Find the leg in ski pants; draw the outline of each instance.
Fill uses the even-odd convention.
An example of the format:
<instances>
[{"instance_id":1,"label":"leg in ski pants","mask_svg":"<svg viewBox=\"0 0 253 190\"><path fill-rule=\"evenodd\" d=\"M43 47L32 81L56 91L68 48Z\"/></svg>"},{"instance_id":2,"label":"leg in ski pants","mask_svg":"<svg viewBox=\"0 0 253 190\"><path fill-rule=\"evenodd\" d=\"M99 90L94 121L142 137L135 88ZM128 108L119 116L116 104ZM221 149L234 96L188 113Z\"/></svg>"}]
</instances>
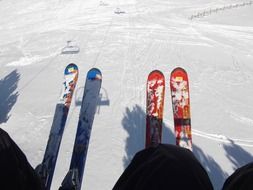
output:
<instances>
[{"instance_id":1,"label":"leg in ski pants","mask_svg":"<svg viewBox=\"0 0 253 190\"><path fill-rule=\"evenodd\" d=\"M207 173L191 151L177 146L160 144L156 147L151 147L143 150L137 153L129 165L125 170L116 183L113 190L184 190L188 189L201 190L212 190L213 187ZM252 181L253 177L253 163L252 163L240 168L225 181L223 190L253 190L253 185Z\"/></svg>"},{"instance_id":2,"label":"leg in ski pants","mask_svg":"<svg viewBox=\"0 0 253 190\"><path fill-rule=\"evenodd\" d=\"M36 173L27 160L24 154L16 144L5 131L0 128L0 189L3 190L41 190L42 188L40 181Z\"/></svg>"}]
</instances>

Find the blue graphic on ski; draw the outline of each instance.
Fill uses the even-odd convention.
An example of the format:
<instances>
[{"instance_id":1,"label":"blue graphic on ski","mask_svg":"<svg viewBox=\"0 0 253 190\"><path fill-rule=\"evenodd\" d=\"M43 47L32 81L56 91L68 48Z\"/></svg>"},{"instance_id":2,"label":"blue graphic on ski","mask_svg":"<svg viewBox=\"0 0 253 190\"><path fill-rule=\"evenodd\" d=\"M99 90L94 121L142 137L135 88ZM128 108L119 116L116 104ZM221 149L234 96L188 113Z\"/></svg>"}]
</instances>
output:
<instances>
[{"instance_id":1,"label":"blue graphic on ski","mask_svg":"<svg viewBox=\"0 0 253 190\"><path fill-rule=\"evenodd\" d=\"M58 154L61 141L65 126L73 94L78 78L78 66L72 63L65 68L64 75L64 79L62 95L61 95L59 103L56 106L55 112L47 144L42 163L35 168L37 169L35 169L39 175L44 185L46 190L50 190L52 180L54 172Z\"/></svg>"},{"instance_id":2,"label":"blue graphic on ski","mask_svg":"<svg viewBox=\"0 0 253 190\"><path fill-rule=\"evenodd\" d=\"M73 151L69 170L63 181L61 185L60 190L80 190L81 188L82 181L85 164L89 143L90 136L92 128L92 124L93 122L100 90L102 81L102 76L101 71L93 67L87 74L82 103L79 118L76 136Z\"/></svg>"}]
</instances>

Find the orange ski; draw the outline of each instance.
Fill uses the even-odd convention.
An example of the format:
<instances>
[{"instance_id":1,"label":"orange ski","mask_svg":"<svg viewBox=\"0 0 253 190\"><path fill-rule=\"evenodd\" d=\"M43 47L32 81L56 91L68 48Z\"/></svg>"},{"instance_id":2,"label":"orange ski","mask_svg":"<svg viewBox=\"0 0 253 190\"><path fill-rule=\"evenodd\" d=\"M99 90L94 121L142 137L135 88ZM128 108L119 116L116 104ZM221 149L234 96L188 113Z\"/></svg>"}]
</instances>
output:
<instances>
[{"instance_id":1,"label":"orange ski","mask_svg":"<svg viewBox=\"0 0 253 190\"><path fill-rule=\"evenodd\" d=\"M147 96L146 117L146 148L150 146L154 146L160 143L161 143L162 127L163 113L164 101L165 85L165 81L164 76L161 71L155 70L149 74L147 82Z\"/></svg>"},{"instance_id":2,"label":"orange ski","mask_svg":"<svg viewBox=\"0 0 253 190\"><path fill-rule=\"evenodd\" d=\"M191 127L190 106L189 85L188 77L186 72L183 68L178 67L171 72L170 83L172 102L173 111L176 141L176 145L192 150L192 142Z\"/></svg>"}]
</instances>

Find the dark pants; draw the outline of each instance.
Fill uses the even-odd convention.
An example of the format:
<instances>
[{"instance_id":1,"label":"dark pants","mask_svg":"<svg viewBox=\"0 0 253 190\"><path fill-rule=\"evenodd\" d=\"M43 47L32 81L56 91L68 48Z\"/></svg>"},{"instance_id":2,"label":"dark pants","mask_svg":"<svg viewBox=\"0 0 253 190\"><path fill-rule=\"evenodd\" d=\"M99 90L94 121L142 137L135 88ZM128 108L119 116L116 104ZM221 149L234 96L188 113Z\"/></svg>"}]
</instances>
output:
<instances>
[{"instance_id":1,"label":"dark pants","mask_svg":"<svg viewBox=\"0 0 253 190\"><path fill-rule=\"evenodd\" d=\"M163 145L161 144L156 147L152 147L138 152L118 180L113 189L114 190L175 190L184 190L188 189L201 190L212 190L213 188L209 178L205 170L195 157L191 151L172 145ZM40 180L38 176L27 160L24 154L6 132L0 128L0 190L42 190L43 188ZM250 163L236 170L224 183L223 190L253 190L253 163Z\"/></svg>"},{"instance_id":2,"label":"dark pants","mask_svg":"<svg viewBox=\"0 0 253 190\"><path fill-rule=\"evenodd\" d=\"M195 157L189 150L172 145L163 145L161 144L156 147L152 147L144 150L136 154L134 158L130 164L126 169L115 185L113 190L177 190L184 190L188 189L199 190L212 190L213 188L207 173Z\"/></svg>"},{"instance_id":3,"label":"dark pants","mask_svg":"<svg viewBox=\"0 0 253 190\"><path fill-rule=\"evenodd\" d=\"M191 151L172 145L163 145L161 144L156 147L152 147L138 152L118 180L113 189L114 190L184 190L188 189L199 190L212 190L213 187L209 178L206 172L199 162L195 157ZM253 163L251 163L238 169L226 180L222 189L225 190L253 190Z\"/></svg>"},{"instance_id":4,"label":"dark pants","mask_svg":"<svg viewBox=\"0 0 253 190\"><path fill-rule=\"evenodd\" d=\"M0 128L0 189L3 190L41 190L42 188L39 178L36 173L27 160L24 154L15 143L9 136L7 133Z\"/></svg>"}]
</instances>

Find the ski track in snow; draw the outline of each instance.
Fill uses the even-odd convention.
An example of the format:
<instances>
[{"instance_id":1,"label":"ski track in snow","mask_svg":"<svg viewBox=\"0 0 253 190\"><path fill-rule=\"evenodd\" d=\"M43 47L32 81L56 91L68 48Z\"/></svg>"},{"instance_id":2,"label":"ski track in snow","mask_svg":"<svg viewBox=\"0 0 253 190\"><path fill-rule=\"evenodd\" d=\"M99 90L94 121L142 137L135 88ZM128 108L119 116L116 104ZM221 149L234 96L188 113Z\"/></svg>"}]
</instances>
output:
<instances>
[{"instance_id":1,"label":"ski track in snow","mask_svg":"<svg viewBox=\"0 0 253 190\"><path fill-rule=\"evenodd\" d=\"M21 57L19 60L11 62L7 64L6 65L6 66L11 67L15 67L26 66L30 65L35 64L51 57L53 57L57 55L58 53L54 54L52 54L48 56L41 56L37 55L33 56L29 56Z\"/></svg>"},{"instance_id":2,"label":"ski track in snow","mask_svg":"<svg viewBox=\"0 0 253 190\"><path fill-rule=\"evenodd\" d=\"M192 134L196 136L202 137L208 139L222 143L234 144L246 147L253 147L253 140L240 139L236 138L231 138L224 135L218 134L214 134L208 133L194 129L192 129Z\"/></svg>"},{"instance_id":3,"label":"ski track in snow","mask_svg":"<svg viewBox=\"0 0 253 190\"><path fill-rule=\"evenodd\" d=\"M232 112L230 112L231 117L236 120L242 123L251 127L253 126L253 119L248 118Z\"/></svg>"}]
</instances>

